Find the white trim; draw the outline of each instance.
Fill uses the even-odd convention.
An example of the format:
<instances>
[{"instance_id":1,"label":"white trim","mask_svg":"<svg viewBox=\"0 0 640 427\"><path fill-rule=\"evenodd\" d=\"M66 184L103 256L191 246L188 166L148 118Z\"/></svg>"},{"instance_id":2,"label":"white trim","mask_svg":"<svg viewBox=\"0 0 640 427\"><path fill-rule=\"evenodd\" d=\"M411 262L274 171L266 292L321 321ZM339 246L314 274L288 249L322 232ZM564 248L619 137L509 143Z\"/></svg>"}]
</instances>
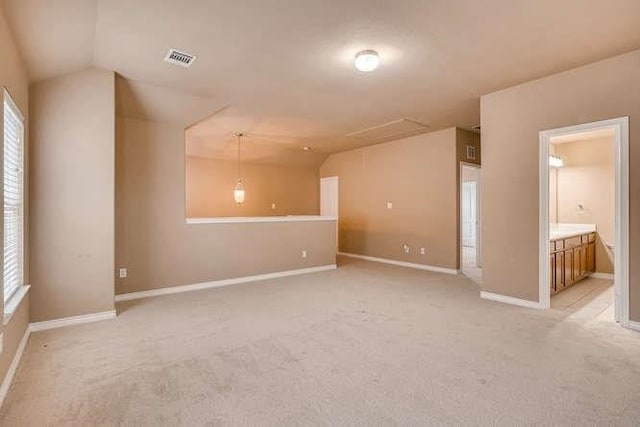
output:
<instances>
[{"instance_id":1,"label":"white trim","mask_svg":"<svg viewBox=\"0 0 640 427\"><path fill-rule=\"evenodd\" d=\"M536 309L542 309L541 305L537 302L503 295L484 291L480 291L480 296L481 298L498 302L513 305L529 308Z\"/></svg>"},{"instance_id":2,"label":"white trim","mask_svg":"<svg viewBox=\"0 0 640 427\"><path fill-rule=\"evenodd\" d=\"M13 111L18 117L20 121L24 124L25 120L23 115L20 109L15 102L12 97L11 94L6 86L3 86L3 100L8 102L14 111Z\"/></svg>"},{"instance_id":3,"label":"white trim","mask_svg":"<svg viewBox=\"0 0 640 427\"><path fill-rule=\"evenodd\" d=\"M337 269L337 264L331 264L322 266L298 269L250 276L212 281L186 285L174 286L122 294L116 295L114 300L117 302L164 295L186 292L227 286L236 284L252 282L297 275L313 273L329 270Z\"/></svg>"},{"instance_id":4,"label":"white trim","mask_svg":"<svg viewBox=\"0 0 640 427\"><path fill-rule=\"evenodd\" d=\"M23 285L18 288L4 305L3 324L6 325L9 323L13 315L17 310L23 300L27 294L30 287L30 285Z\"/></svg>"},{"instance_id":5,"label":"white trim","mask_svg":"<svg viewBox=\"0 0 640 427\"><path fill-rule=\"evenodd\" d=\"M352 253L338 252L338 255L370 261L417 269L440 273L456 275L459 274L459 270L455 269L433 266L415 263L400 261L389 259L367 256Z\"/></svg>"},{"instance_id":6,"label":"white trim","mask_svg":"<svg viewBox=\"0 0 640 427\"><path fill-rule=\"evenodd\" d=\"M616 320L620 321L623 326L629 322L629 179L629 117L623 117L613 119L542 131L540 132L539 185L539 299L541 308L550 308L549 276L550 278L549 217L549 147L552 137L586 132L606 128L612 128L615 132L615 167L616 179L615 188L616 198L615 240L616 252L614 269L615 273L614 279Z\"/></svg>"},{"instance_id":7,"label":"white trim","mask_svg":"<svg viewBox=\"0 0 640 427\"><path fill-rule=\"evenodd\" d=\"M185 219L187 224L208 224L231 223L253 223L276 222L292 222L315 221L336 221L338 217L328 216L311 215L305 216L295 216L281 216L259 217L215 217L189 218Z\"/></svg>"},{"instance_id":8,"label":"white trim","mask_svg":"<svg viewBox=\"0 0 640 427\"><path fill-rule=\"evenodd\" d=\"M640 332L640 322L632 321L630 320L625 323L623 323L623 326L629 329Z\"/></svg>"},{"instance_id":9,"label":"white trim","mask_svg":"<svg viewBox=\"0 0 640 427\"><path fill-rule=\"evenodd\" d=\"M589 277L595 278L596 279L613 280L615 279L615 275L611 273L604 273L597 272L589 274Z\"/></svg>"},{"instance_id":10,"label":"white trim","mask_svg":"<svg viewBox=\"0 0 640 427\"><path fill-rule=\"evenodd\" d=\"M88 323L105 320L116 319L116 313L115 309L110 311L101 312L75 316L45 321L30 323L29 327L31 332L39 331Z\"/></svg>"},{"instance_id":11,"label":"white trim","mask_svg":"<svg viewBox=\"0 0 640 427\"><path fill-rule=\"evenodd\" d=\"M9 367L7 371L0 387L0 407L2 406L9 390L18 367L26 347L30 334L30 329L28 325L27 326L23 336L16 350L15 354Z\"/></svg>"}]
</instances>

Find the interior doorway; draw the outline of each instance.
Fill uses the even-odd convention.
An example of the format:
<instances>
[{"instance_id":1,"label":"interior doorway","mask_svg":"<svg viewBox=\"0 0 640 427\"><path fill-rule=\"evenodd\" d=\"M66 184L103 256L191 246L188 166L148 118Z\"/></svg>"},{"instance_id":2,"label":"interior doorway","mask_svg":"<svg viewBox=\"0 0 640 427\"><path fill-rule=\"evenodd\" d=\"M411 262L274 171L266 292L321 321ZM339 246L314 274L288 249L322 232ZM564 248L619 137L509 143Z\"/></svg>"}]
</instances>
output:
<instances>
[{"instance_id":1,"label":"interior doorway","mask_svg":"<svg viewBox=\"0 0 640 427\"><path fill-rule=\"evenodd\" d=\"M333 217L338 219L339 213L339 180L338 176L320 178L320 215L323 216ZM339 236L339 231L338 221L336 221L336 249L340 248L338 240Z\"/></svg>"},{"instance_id":2,"label":"interior doorway","mask_svg":"<svg viewBox=\"0 0 640 427\"><path fill-rule=\"evenodd\" d=\"M602 310L606 320L606 307L613 299L613 309L610 314L610 318L628 327L629 284L628 279L629 192L628 173L629 158L628 117L544 131L540 133L539 240L539 308L546 309L551 307L551 295L555 295L554 304L561 300L570 303L577 298L583 306L593 311ZM593 305L586 307L586 302L593 302L597 307ZM574 147L561 145L568 142ZM592 150L604 150L597 154ZM590 149L585 150L588 141Z\"/></svg>"},{"instance_id":3,"label":"interior doorway","mask_svg":"<svg viewBox=\"0 0 640 427\"><path fill-rule=\"evenodd\" d=\"M481 283L482 275L481 252L482 254L481 241L481 169L479 165L465 163L461 163L460 168L460 251L461 267L462 273L466 275L476 282Z\"/></svg>"}]
</instances>

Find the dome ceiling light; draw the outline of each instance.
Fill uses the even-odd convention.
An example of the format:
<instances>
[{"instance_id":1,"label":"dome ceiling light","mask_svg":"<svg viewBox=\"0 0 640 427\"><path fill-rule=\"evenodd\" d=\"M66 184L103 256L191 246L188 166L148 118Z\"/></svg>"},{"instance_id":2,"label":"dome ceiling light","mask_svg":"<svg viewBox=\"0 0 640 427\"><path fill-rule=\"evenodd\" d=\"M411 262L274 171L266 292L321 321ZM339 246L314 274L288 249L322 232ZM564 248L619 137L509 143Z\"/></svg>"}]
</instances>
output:
<instances>
[{"instance_id":1,"label":"dome ceiling light","mask_svg":"<svg viewBox=\"0 0 640 427\"><path fill-rule=\"evenodd\" d=\"M360 71L365 72L369 72L373 71L378 67L380 63L380 59L378 53L374 50L367 49L359 52L355 55L355 59L354 64L356 68Z\"/></svg>"}]
</instances>

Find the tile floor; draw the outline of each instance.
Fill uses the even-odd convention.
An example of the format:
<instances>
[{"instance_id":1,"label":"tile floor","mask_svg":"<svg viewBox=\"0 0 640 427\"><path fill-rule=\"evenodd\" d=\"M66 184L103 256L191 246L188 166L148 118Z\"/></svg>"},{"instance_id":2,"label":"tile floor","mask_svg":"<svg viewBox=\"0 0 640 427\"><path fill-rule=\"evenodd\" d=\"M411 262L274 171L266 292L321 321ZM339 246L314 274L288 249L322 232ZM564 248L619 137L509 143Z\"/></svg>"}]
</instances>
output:
<instances>
[{"instance_id":1,"label":"tile floor","mask_svg":"<svg viewBox=\"0 0 640 427\"><path fill-rule=\"evenodd\" d=\"M597 320L610 322L614 322L614 288L612 280L592 278L590 277L579 282L551 297L551 309L566 312L569 318L587 320Z\"/></svg>"}]
</instances>

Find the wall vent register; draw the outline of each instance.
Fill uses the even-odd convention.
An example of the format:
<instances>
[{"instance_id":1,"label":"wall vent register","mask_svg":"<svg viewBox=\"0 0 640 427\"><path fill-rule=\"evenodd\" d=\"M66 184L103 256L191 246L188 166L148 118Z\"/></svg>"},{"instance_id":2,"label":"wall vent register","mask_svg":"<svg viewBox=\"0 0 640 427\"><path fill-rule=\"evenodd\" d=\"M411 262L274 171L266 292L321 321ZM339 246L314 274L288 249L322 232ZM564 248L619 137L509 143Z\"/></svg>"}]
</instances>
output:
<instances>
[{"instance_id":1,"label":"wall vent register","mask_svg":"<svg viewBox=\"0 0 640 427\"><path fill-rule=\"evenodd\" d=\"M471 145L467 145L466 148L466 158L469 160L476 160L476 149L475 147Z\"/></svg>"},{"instance_id":2,"label":"wall vent register","mask_svg":"<svg viewBox=\"0 0 640 427\"><path fill-rule=\"evenodd\" d=\"M196 58L196 56L183 52L179 51L175 49L170 49L164 59L166 62L188 68L192 65Z\"/></svg>"}]
</instances>

